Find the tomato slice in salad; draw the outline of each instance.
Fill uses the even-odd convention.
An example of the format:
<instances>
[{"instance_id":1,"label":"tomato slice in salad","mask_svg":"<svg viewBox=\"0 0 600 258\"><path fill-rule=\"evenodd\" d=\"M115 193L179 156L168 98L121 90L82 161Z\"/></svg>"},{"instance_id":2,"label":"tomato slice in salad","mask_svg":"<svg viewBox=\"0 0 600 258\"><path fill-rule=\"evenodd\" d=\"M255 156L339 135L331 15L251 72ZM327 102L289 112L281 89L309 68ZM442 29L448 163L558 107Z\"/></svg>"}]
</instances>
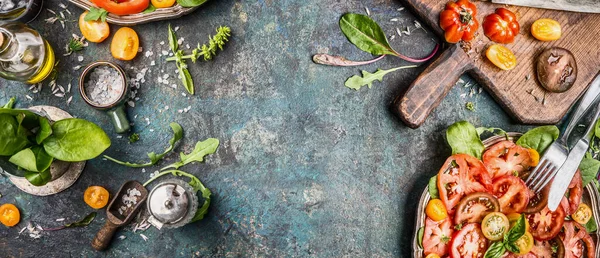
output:
<instances>
[{"instance_id":1,"label":"tomato slice in salad","mask_svg":"<svg viewBox=\"0 0 600 258\"><path fill-rule=\"evenodd\" d=\"M527 213L536 213L544 209L547 205L548 201L548 197L550 189L551 183L550 183L540 191L541 192L531 194L529 200L527 207L524 212Z\"/></svg>"},{"instance_id":2,"label":"tomato slice in salad","mask_svg":"<svg viewBox=\"0 0 600 258\"><path fill-rule=\"evenodd\" d=\"M523 212L526 208L529 200L530 191L525 184L520 178L513 176L508 175L495 179L493 185L493 194L497 197L501 207L500 210L504 213L519 213Z\"/></svg>"},{"instance_id":3,"label":"tomato slice in salad","mask_svg":"<svg viewBox=\"0 0 600 258\"><path fill-rule=\"evenodd\" d=\"M556 211L552 212L546 206L541 212L526 215L526 219L529 221L530 227L531 232L535 239L539 241L546 241L554 238L559 234L564 223L564 220L566 215L562 207L563 206L559 206Z\"/></svg>"},{"instance_id":4,"label":"tomato slice in salad","mask_svg":"<svg viewBox=\"0 0 600 258\"><path fill-rule=\"evenodd\" d=\"M439 171L437 184L440 194L440 198L446 207L449 214L454 215L454 208L465 195L474 192L487 192L491 182L488 172L482 162L475 158L465 154L455 154L448 158L445 163Z\"/></svg>"},{"instance_id":5,"label":"tomato slice in salad","mask_svg":"<svg viewBox=\"0 0 600 258\"><path fill-rule=\"evenodd\" d=\"M456 233L451 242L450 249L450 258L476 258L481 257L486 251L488 247L488 241L483 234L481 230L481 225L477 223L470 223L464 226L463 226L461 230Z\"/></svg>"},{"instance_id":6,"label":"tomato slice in salad","mask_svg":"<svg viewBox=\"0 0 600 258\"><path fill-rule=\"evenodd\" d=\"M564 246L560 238L556 237L551 240L547 241L541 241L535 240L534 245L529 254L533 256L530 257L543 258L564 258ZM518 256L513 256L516 257Z\"/></svg>"},{"instance_id":7,"label":"tomato slice in salad","mask_svg":"<svg viewBox=\"0 0 600 258\"><path fill-rule=\"evenodd\" d=\"M565 258L593 258L595 255L595 246L593 240L584 227L577 223L572 221L568 221L564 223L564 232L560 234L565 248Z\"/></svg>"},{"instance_id":8,"label":"tomato slice in salad","mask_svg":"<svg viewBox=\"0 0 600 258\"><path fill-rule=\"evenodd\" d=\"M428 217L425 223L425 227L423 237L423 246L425 255L434 254L441 256L447 255L448 251L449 242L452 236L453 232L452 223L449 217L438 222L434 221Z\"/></svg>"},{"instance_id":9,"label":"tomato slice in salad","mask_svg":"<svg viewBox=\"0 0 600 258\"><path fill-rule=\"evenodd\" d=\"M456 213L454 218L454 222L456 225L466 223L478 223L482 222L483 218L490 213L500 211L500 205L497 199L492 195L487 193L479 192L470 194L461 199L461 200L456 208Z\"/></svg>"},{"instance_id":10,"label":"tomato slice in salad","mask_svg":"<svg viewBox=\"0 0 600 258\"><path fill-rule=\"evenodd\" d=\"M535 165L530 153L528 149L517 145L511 141L502 141L490 147L483 155L483 161L488 171L493 179L507 175L512 175L519 176L527 171Z\"/></svg>"},{"instance_id":11,"label":"tomato slice in salad","mask_svg":"<svg viewBox=\"0 0 600 258\"><path fill-rule=\"evenodd\" d=\"M568 198L564 196L561 201L561 205L565 211L566 215L570 215L574 213L578 208L582 198L583 190L582 183L583 185L581 174L578 169L568 187Z\"/></svg>"}]
</instances>

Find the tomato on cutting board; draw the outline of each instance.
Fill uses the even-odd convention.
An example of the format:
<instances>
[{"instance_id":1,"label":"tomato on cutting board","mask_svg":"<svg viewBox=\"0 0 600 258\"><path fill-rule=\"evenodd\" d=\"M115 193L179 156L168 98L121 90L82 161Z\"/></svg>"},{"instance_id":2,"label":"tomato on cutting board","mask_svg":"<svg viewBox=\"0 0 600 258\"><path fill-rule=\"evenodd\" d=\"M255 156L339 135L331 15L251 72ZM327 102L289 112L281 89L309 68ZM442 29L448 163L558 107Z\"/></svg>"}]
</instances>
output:
<instances>
[{"instance_id":1,"label":"tomato on cutting board","mask_svg":"<svg viewBox=\"0 0 600 258\"><path fill-rule=\"evenodd\" d=\"M441 221L437 222L427 218L425 222L425 226L422 243L425 255L436 254L440 256L447 255L448 251L449 242L453 234L452 222L449 217Z\"/></svg>"},{"instance_id":2,"label":"tomato on cutting board","mask_svg":"<svg viewBox=\"0 0 600 258\"><path fill-rule=\"evenodd\" d=\"M126 60L124 61L132 60L137 55L139 47L139 38L137 34L133 29L126 27L122 27L117 31L113 37L110 48L112 56L119 60Z\"/></svg>"},{"instance_id":3,"label":"tomato on cutting board","mask_svg":"<svg viewBox=\"0 0 600 258\"><path fill-rule=\"evenodd\" d=\"M586 229L581 225L575 222L571 221L564 222L564 230L561 234L561 238L563 242L565 250L565 258L595 258L595 249L596 247L592 238L586 231Z\"/></svg>"},{"instance_id":4,"label":"tomato on cutting board","mask_svg":"<svg viewBox=\"0 0 600 258\"><path fill-rule=\"evenodd\" d=\"M552 41L560 39L562 33L562 29L560 24L557 20L549 19L543 18L545 19L539 19L534 22L531 27L531 32L533 36L537 39L541 41Z\"/></svg>"},{"instance_id":5,"label":"tomato on cutting board","mask_svg":"<svg viewBox=\"0 0 600 258\"><path fill-rule=\"evenodd\" d=\"M494 179L502 176L509 175L518 176L529 170L535 165L537 165L532 158L529 149L520 146L511 141L502 141L490 147L483 155L482 159L487 169L492 175Z\"/></svg>"},{"instance_id":6,"label":"tomato on cutting board","mask_svg":"<svg viewBox=\"0 0 600 258\"><path fill-rule=\"evenodd\" d=\"M0 206L0 222L6 226L8 227L12 227L18 224L20 220L20 213L17 207L13 204L4 204Z\"/></svg>"},{"instance_id":7,"label":"tomato on cutting board","mask_svg":"<svg viewBox=\"0 0 600 258\"><path fill-rule=\"evenodd\" d=\"M561 229L564 223L565 215L563 208L559 206L556 211L552 212L546 207L538 213L527 214L526 217L530 225L530 229L532 234L536 240L543 241L549 240L557 236Z\"/></svg>"},{"instance_id":8,"label":"tomato on cutting board","mask_svg":"<svg viewBox=\"0 0 600 258\"><path fill-rule=\"evenodd\" d=\"M446 4L445 10L440 13L440 26L445 32L445 40L450 43L456 43L461 40L465 41L469 41L473 39L480 23L476 20L477 8L474 4L467 0L458 0L455 2L451 1Z\"/></svg>"},{"instance_id":9,"label":"tomato on cutting board","mask_svg":"<svg viewBox=\"0 0 600 258\"><path fill-rule=\"evenodd\" d=\"M491 40L497 43L505 44L513 42L515 37L519 34L520 28L517 18L515 14L509 10L505 8L498 8L494 13L489 15L485 17L482 26L484 30L484 34Z\"/></svg>"},{"instance_id":10,"label":"tomato on cutting board","mask_svg":"<svg viewBox=\"0 0 600 258\"><path fill-rule=\"evenodd\" d=\"M150 0L123 0L119 1L107 0L91 0L95 5L99 7L104 9L110 13L118 15L127 15L140 13L144 11L150 4Z\"/></svg>"},{"instance_id":11,"label":"tomato on cutting board","mask_svg":"<svg viewBox=\"0 0 600 258\"><path fill-rule=\"evenodd\" d=\"M517 61L515 56L510 49L500 45L494 44L489 47L486 51L486 56L494 65L503 70L511 70L515 68L517 64Z\"/></svg>"},{"instance_id":12,"label":"tomato on cutting board","mask_svg":"<svg viewBox=\"0 0 600 258\"><path fill-rule=\"evenodd\" d=\"M102 42L108 37L110 33L110 29L108 23L100 21L101 20L95 21L87 21L83 18L90 12L86 11L80 15L78 23L81 32L85 39L91 42L98 43Z\"/></svg>"},{"instance_id":13,"label":"tomato on cutting board","mask_svg":"<svg viewBox=\"0 0 600 258\"><path fill-rule=\"evenodd\" d=\"M449 214L454 214L454 208L466 194L477 192L487 192L487 189L491 182L489 175L482 162L475 158L465 154L455 154L448 158L438 173L438 177L437 186L440 194L440 198L446 207Z\"/></svg>"},{"instance_id":14,"label":"tomato on cutting board","mask_svg":"<svg viewBox=\"0 0 600 258\"><path fill-rule=\"evenodd\" d=\"M84 194L84 200L86 204L95 209L101 209L105 207L108 203L109 201L109 192L104 188L100 186L91 186L86 189L86 190Z\"/></svg>"},{"instance_id":15,"label":"tomato on cutting board","mask_svg":"<svg viewBox=\"0 0 600 258\"><path fill-rule=\"evenodd\" d=\"M505 176L495 179L493 185L493 195L497 198L500 205L500 211L507 214L512 213L519 213L523 212L526 208L529 200L530 191L525 184L520 178L514 176Z\"/></svg>"},{"instance_id":16,"label":"tomato on cutting board","mask_svg":"<svg viewBox=\"0 0 600 258\"><path fill-rule=\"evenodd\" d=\"M450 258L477 258L482 257L481 255L485 253L488 247L488 241L485 237L481 229L480 224L476 223L470 223L464 226L463 226L461 230L456 233L452 239L450 247Z\"/></svg>"}]
</instances>

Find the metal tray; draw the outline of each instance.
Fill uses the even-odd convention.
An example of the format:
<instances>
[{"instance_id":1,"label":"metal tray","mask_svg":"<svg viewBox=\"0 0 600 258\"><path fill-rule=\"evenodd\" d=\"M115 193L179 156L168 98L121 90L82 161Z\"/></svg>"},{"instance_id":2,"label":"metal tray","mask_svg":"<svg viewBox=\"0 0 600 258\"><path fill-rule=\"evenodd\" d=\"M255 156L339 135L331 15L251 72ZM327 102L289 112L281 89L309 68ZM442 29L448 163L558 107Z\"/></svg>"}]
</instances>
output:
<instances>
[{"instance_id":1,"label":"metal tray","mask_svg":"<svg viewBox=\"0 0 600 258\"><path fill-rule=\"evenodd\" d=\"M417 210L416 223L412 245L413 249L412 258L423 258L423 248L419 247L418 242L418 232L420 228L425 226L425 222L426 216L424 211L427 204L431 198L426 186L421 196ZM582 202L590 206L593 212L593 218L596 222L597 225L600 225L600 192L592 184L588 184L585 188L582 197ZM493 136L483 141L486 149L495 144L506 139L504 136ZM594 233L590 234L596 244L596 253L595 257L600 257L600 242L597 240L600 239L600 230L598 230ZM515 141L523 134L519 133L508 133L508 140Z\"/></svg>"},{"instance_id":2,"label":"metal tray","mask_svg":"<svg viewBox=\"0 0 600 258\"><path fill-rule=\"evenodd\" d=\"M123 26L131 26L150 22L155 21L179 18L184 15L188 14L192 12L200 6L198 6L189 8L183 7L177 4L172 7L166 8L157 8L154 12L146 14L142 13L121 16L112 14L108 14L106 21L109 23L118 25ZM90 7L96 7L93 3L88 0L70 0L68 1L76 5L85 10L89 11Z\"/></svg>"}]
</instances>

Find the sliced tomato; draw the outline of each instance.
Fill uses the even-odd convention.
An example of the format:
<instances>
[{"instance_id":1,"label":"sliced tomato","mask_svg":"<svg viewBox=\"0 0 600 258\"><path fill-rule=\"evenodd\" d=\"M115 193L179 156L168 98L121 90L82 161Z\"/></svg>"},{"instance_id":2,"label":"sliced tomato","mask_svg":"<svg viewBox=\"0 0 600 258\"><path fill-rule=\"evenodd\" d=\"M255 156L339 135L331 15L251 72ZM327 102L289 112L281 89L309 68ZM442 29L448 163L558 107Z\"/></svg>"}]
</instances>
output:
<instances>
[{"instance_id":1,"label":"sliced tomato","mask_svg":"<svg viewBox=\"0 0 600 258\"><path fill-rule=\"evenodd\" d=\"M572 221L568 221L564 223L564 231L561 235L561 238L564 244L565 250L565 258L593 258L595 255L595 245L593 240L584 227L577 223Z\"/></svg>"},{"instance_id":2,"label":"sliced tomato","mask_svg":"<svg viewBox=\"0 0 600 258\"><path fill-rule=\"evenodd\" d=\"M578 207L581 202L583 191L582 184L582 179L581 174L578 169L568 187L568 197L563 197L561 204L565 211L566 215L570 215L574 213Z\"/></svg>"},{"instance_id":3,"label":"sliced tomato","mask_svg":"<svg viewBox=\"0 0 600 258\"><path fill-rule=\"evenodd\" d=\"M464 191L460 182L460 171L457 160L454 156L450 156L440 170L438 176L437 185L440 196L440 198L446 207L448 213L452 215L454 212L454 208L459 202L464 195Z\"/></svg>"},{"instance_id":4,"label":"sliced tomato","mask_svg":"<svg viewBox=\"0 0 600 258\"><path fill-rule=\"evenodd\" d=\"M450 215L454 215L454 208L462 198L467 194L475 192L488 192L491 182L489 175L482 162L475 158L465 154L457 154L449 157L439 171L437 185L440 192L440 197Z\"/></svg>"},{"instance_id":5,"label":"sliced tomato","mask_svg":"<svg viewBox=\"0 0 600 258\"><path fill-rule=\"evenodd\" d=\"M461 230L456 233L451 242L450 249L450 258L477 258L481 257L486 251L488 247L488 241L483 234L480 224L476 223L470 223L464 226L463 226Z\"/></svg>"},{"instance_id":6,"label":"sliced tomato","mask_svg":"<svg viewBox=\"0 0 600 258\"><path fill-rule=\"evenodd\" d=\"M546 207L548 202L548 197L551 184L549 184L544 188L540 191L541 192L531 194L530 197L527 207L524 212L527 213L536 213L540 211Z\"/></svg>"},{"instance_id":7,"label":"sliced tomato","mask_svg":"<svg viewBox=\"0 0 600 258\"><path fill-rule=\"evenodd\" d=\"M423 238L423 246L425 255L436 254L440 256L445 256L448 252L449 242L453 233L452 224L451 220L448 218L438 222L434 221L427 217L425 224L425 228Z\"/></svg>"},{"instance_id":8,"label":"sliced tomato","mask_svg":"<svg viewBox=\"0 0 600 258\"><path fill-rule=\"evenodd\" d=\"M546 241L551 239L557 236L561 229L564 223L565 213L562 207L560 205L556 211L552 212L546 207L540 212L531 214L527 214L526 217L530 225L530 229L532 234L536 240L541 241Z\"/></svg>"},{"instance_id":9,"label":"sliced tomato","mask_svg":"<svg viewBox=\"0 0 600 258\"><path fill-rule=\"evenodd\" d=\"M535 240L534 245L530 253L534 255L533 257L542 258L564 258L564 247L563 242L557 237L551 240L547 241L541 241Z\"/></svg>"},{"instance_id":10,"label":"sliced tomato","mask_svg":"<svg viewBox=\"0 0 600 258\"><path fill-rule=\"evenodd\" d=\"M497 199L493 195L486 193L480 192L478 193L473 193L466 196L461 200L456 208L456 213L454 219L455 225L466 223L480 223L486 215L492 212L500 211L500 205Z\"/></svg>"},{"instance_id":11,"label":"sliced tomato","mask_svg":"<svg viewBox=\"0 0 600 258\"><path fill-rule=\"evenodd\" d=\"M492 182L492 180L484 164L478 159L469 155L463 154L457 154L456 156L460 159L464 159L464 165L459 161L459 167L464 168L464 171L461 171L461 183L464 184L464 188L465 194L468 194L476 192L487 192Z\"/></svg>"},{"instance_id":12,"label":"sliced tomato","mask_svg":"<svg viewBox=\"0 0 600 258\"><path fill-rule=\"evenodd\" d=\"M529 199L530 192L524 182L520 178L513 176L508 175L495 179L493 185L493 192L494 196L498 199L501 208L500 210L504 213L521 213L526 209Z\"/></svg>"},{"instance_id":13,"label":"sliced tomato","mask_svg":"<svg viewBox=\"0 0 600 258\"><path fill-rule=\"evenodd\" d=\"M528 149L517 145L511 141L502 141L489 148L483 155L483 161L488 171L492 176L493 179L506 175L512 175L519 176L523 173L527 172L530 168L534 166L534 162Z\"/></svg>"},{"instance_id":14,"label":"sliced tomato","mask_svg":"<svg viewBox=\"0 0 600 258\"><path fill-rule=\"evenodd\" d=\"M146 9L150 5L150 0L124 0L120 1L104 0L91 0L95 5L102 8L111 13L118 15L127 15L140 13Z\"/></svg>"}]
</instances>

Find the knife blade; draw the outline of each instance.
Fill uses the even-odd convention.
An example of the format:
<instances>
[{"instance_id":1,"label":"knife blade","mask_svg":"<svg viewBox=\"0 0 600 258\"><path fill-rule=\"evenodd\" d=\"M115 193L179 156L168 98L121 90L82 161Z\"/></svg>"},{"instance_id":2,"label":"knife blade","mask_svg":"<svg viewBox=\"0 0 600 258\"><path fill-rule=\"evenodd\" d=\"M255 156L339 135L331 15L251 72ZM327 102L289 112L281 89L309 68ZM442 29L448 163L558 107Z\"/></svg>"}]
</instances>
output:
<instances>
[{"instance_id":1,"label":"knife blade","mask_svg":"<svg viewBox=\"0 0 600 258\"><path fill-rule=\"evenodd\" d=\"M492 0L493 3L501 4L505 4L538 8L551 9L557 10L577 12L590 13L600 13L600 0L538 0Z\"/></svg>"},{"instance_id":2,"label":"knife blade","mask_svg":"<svg viewBox=\"0 0 600 258\"><path fill-rule=\"evenodd\" d=\"M551 186L548 198L548 207L551 211L555 211L558 207L567 190L570 183L587 151L589 146L589 141L586 139L582 139L578 141L569 154L566 161L557 173Z\"/></svg>"}]
</instances>

